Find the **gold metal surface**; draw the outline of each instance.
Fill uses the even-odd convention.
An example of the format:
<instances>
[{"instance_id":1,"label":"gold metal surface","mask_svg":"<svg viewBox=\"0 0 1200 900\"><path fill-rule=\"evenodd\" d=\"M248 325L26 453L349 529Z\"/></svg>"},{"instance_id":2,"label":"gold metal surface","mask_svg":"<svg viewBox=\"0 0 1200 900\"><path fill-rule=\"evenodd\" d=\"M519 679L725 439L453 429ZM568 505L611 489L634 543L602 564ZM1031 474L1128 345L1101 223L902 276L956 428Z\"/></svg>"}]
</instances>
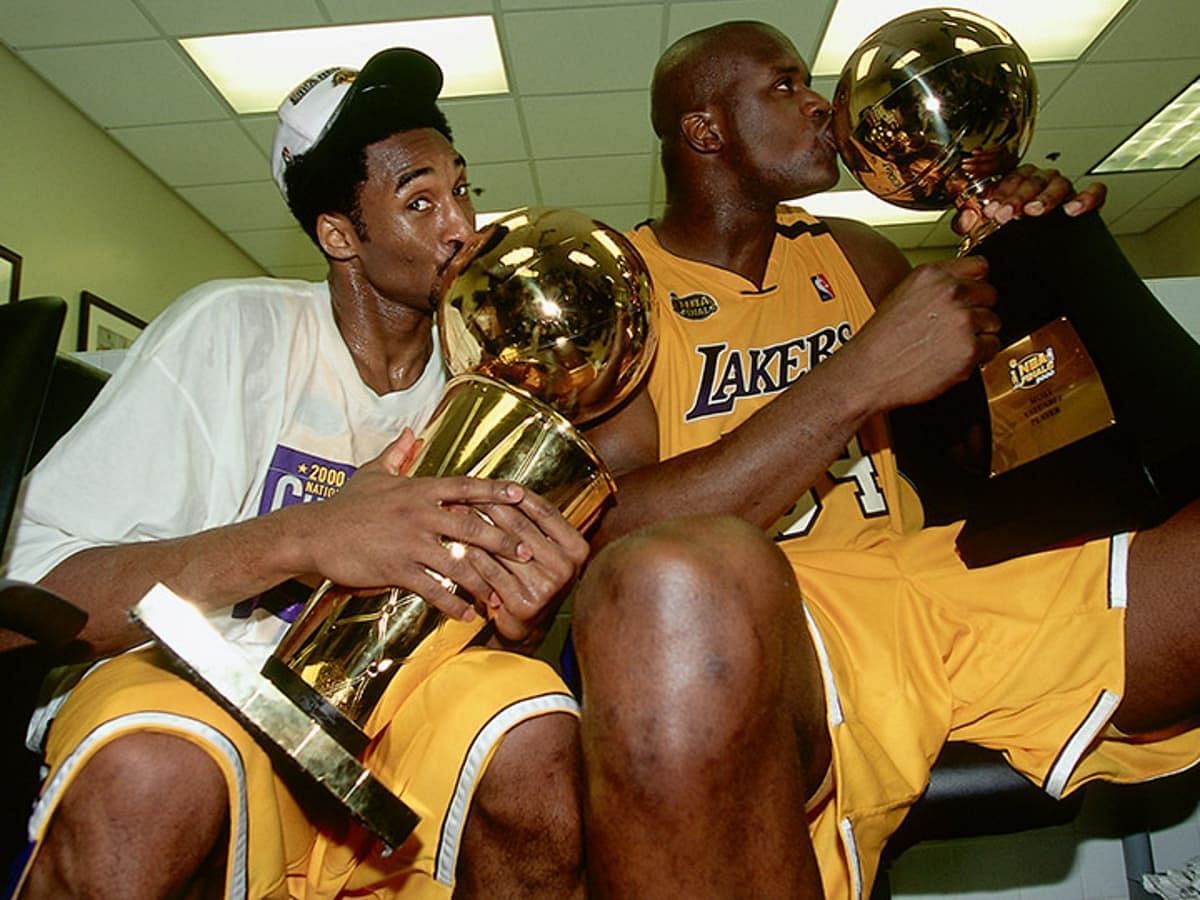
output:
<instances>
[{"instance_id":1,"label":"gold metal surface","mask_svg":"<svg viewBox=\"0 0 1200 900\"><path fill-rule=\"evenodd\" d=\"M147 630L212 698L237 717L258 740L275 744L294 764L293 774L343 806L356 819L391 848L400 846L427 812L398 798L324 730L265 678L189 603L165 586L158 583L130 610L131 618Z\"/></svg>"},{"instance_id":2,"label":"gold metal surface","mask_svg":"<svg viewBox=\"0 0 1200 900\"><path fill-rule=\"evenodd\" d=\"M574 424L604 414L627 396L647 370L655 344L648 272L639 254L623 236L599 222L572 210L532 209L515 212L491 226L464 259L438 309L439 334L453 377L423 434L421 450L406 474L413 477L459 475L517 481L557 505L568 522L586 529L616 488L612 478ZM392 588L357 590L326 582L316 590L260 673L244 673L245 661L219 637L187 640L197 623L175 611L157 612L164 598L140 604L136 615L263 744L277 748L385 841L398 844L416 819L357 762L398 705L431 670L477 638L486 620L465 623L445 618L414 593ZM453 591L458 587L436 572L429 572ZM177 618L187 625L168 628Z\"/></svg>"},{"instance_id":3,"label":"gold metal surface","mask_svg":"<svg viewBox=\"0 0 1200 900\"><path fill-rule=\"evenodd\" d=\"M944 209L953 205L978 207L981 193L1017 166L1031 139L1037 105L1036 79L1027 55L1001 26L975 13L949 8L918 10L885 23L858 46L844 66L833 97L833 128L840 155L848 170L871 193L898 206L913 209ZM988 219L966 238L961 252L969 251L996 226Z\"/></svg>"},{"instance_id":4,"label":"gold metal surface","mask_svg":"<svg viewBox=\"0 0 1200 900\"><path fill-rule=\"evenodd\" d=\"M1065 318L1059 318L1009 346L981 368L988 401L992 434L991 476L996 476L1110 426L1116 421L1107 393L1093 362L1077 332Z\"/></svg>"},{"instance_id":5,"label":"gold metal surface","mask_svg":"<svg viewBox=\"0 0 1200 900\"><path fill-rule=\"evenodd\" d=\"M491 224L457 271L438 308L439 334L452 378L437 410L421 435L422 446L408 474L414 477L459 475L516 481L554 503L572 525L585 530L615 490L615 483L590 445L573 426L609 411L629 394L648 369L655 344L648 270L635 248L617 231L575 210L530 208L516 211ZM436 655L456 652L475 636L457 630L458 644L447 637L446 620L416 594L395 589L361 591L326 583L315 593L263 671L298 703L312 710L351 747L363 746L387 720L377 711L381 696L404 693L397 682ZM432 571L452 591L458 587Z\"/></svg>"},{"instance_id":6,"label":"gold metal surface","mask_svg":"<svg viewBox=\"0 0 1200 900\"><path fill-rule=\"evenodd\" d=\"M422 434L423 445L410 471L411 477L435 477L455 474L517 481L554 503L572 525L585 529L615 489L614 482L589 444L563 416L517 389L482 376L467 374L452 379L434 416ZM442 620L416 593L396 589L357 591L326 582L317 590L273 656L369 737L373 730L366 724L385 688L406 665L411 654ZM281 688L293 695L298 688L276 680Z\"/></svg>"},{"instance_id":7,"label":"gold metal surface","mask_svg":"<svg viewBox=\"0 0 1200 900\"><path fill-rule=\"evenodd\" d=\"M443 351L452 373L476 372L513 385L548 404L577 426L610 410L627 397L649 366L655 344L648 270L631 243L619 232L579 212L570 209L526 208L510 213L488 226L483 244L454 280L439 310Z\"/></svg>"}]
</instances>

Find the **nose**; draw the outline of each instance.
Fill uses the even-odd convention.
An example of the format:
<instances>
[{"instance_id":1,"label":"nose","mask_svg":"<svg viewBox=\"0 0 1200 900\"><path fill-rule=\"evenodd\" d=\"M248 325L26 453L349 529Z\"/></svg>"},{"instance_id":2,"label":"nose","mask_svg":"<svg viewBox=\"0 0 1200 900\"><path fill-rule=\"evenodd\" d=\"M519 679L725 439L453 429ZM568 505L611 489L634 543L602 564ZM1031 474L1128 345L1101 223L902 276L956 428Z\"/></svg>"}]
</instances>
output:
<instances>
[{"instance_id":1,"label":"nose","mask_svg":"<svg viewBox=\"0 0 1200 900\"><path fill-rule=\"evenodd\" d=\"M805 114L813 118L822 119L830 117L832 108L830 103L824 97L812 90L806 88L803 93L802 104Z\"/></svg>"},{"instance_id":2,"label":"nose","mask_svg":"<svg viewBox=\"0 0 1200 900\"><path fill-rule=\"evenodd\" d=\"M446 243L460 247L476 234L473 208L470 203L453 202L447 205L447 214L444 225L443 234L443 239Z\"/></svg>"}]
</instances>

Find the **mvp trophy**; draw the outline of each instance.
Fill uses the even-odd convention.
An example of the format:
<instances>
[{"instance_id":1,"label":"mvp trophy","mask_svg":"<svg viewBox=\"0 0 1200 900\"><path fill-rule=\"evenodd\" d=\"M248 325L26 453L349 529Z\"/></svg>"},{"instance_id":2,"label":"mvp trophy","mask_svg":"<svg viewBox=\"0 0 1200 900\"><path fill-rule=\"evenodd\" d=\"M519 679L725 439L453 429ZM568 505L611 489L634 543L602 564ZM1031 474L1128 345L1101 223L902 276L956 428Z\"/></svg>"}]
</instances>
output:
<instances>
[{"instance_id":1,"label":"mvp trophy","mask_svg":"<svg viewBox=\"0 0 1200 900\"><path fill-rule=\"evenodd\" d=\"M966 519L957 544L967 566L979 566L1055 546L1155 524L1200 494L1200 348L1144 286L1095 212L1071 220L1057 209L1042 217L1018 219L1000 227L988 219L965 237L959 253L979 253L989 261L989 281L997 288L1003 350L968 382L930 404L934 414L962 417L960 436L973 422L982 428L991 463L966 485ZM865 188L882 199L910 209L981 208L989 188L1017 166L1030 141L1037 103L1035 76L1026 54L1000 26L973 13L954 9L924 9L893 19L863 40L844 67L833 100L833 127L842 161Z\"/></svg>"},{"instance_id":2,"label":"mvp trophy","mask_svg":"<svg viewBox=\"0 0 1200 900\"><path fill-rule=\"evenodd\" d=\"M649 367L655 345L648 273L636 249L618 232L574 210L524 208L493 222L438 306L438 335L452 378L421 437L421 447L406 473L408 477L468 476L516 481L555 504L572 525L585 530L615 489L612 477L575 426L610 410L627 397ZM235 715L283 767L315 786L392 848L402 844L422 814L387 789L362 763L363 754L400 702L431 669L482 636L483 616L468 624L446 618L416 594L396 588L358 590L326 582L315 591L259 673L207 623L199 611L159 584L131 612L216 700ZM452 591L456 585L432 571Z\"/></svg>"}]
</instances>

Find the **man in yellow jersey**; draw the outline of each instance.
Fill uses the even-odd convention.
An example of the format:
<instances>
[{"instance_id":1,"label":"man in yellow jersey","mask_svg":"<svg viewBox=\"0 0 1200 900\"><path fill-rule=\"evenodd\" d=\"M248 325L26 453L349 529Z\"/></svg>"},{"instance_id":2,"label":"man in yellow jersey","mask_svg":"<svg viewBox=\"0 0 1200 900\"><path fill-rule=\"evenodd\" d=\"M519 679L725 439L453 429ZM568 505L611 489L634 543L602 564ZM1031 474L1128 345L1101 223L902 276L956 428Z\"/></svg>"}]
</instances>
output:
<instances>
[{"instance_id":1,"label":"man in yellow jersey","mask_svg":"<svg viewBox=\"0 0 1200 900\"><path fill-rule=\"evenodd\" d=\"M953 550L957 526L922 530L919 503L898 476L882 414L936 396L998 350L986 262L974 257L911 269L896 248L868 226L778 210L782 201L830 188L838 178L827 103L809 88L809 70L788 39L765 24L731 23L686 36L663 54L652 85L652 117L668 182L665 214L632 234L652 270L661 323L658 355L647 388L602 428L621 489L594 542L606 546L592 562L576 595L575 636L582 676L588 870L600 897L863 897L874 880L882 847L926 785L930 765L948 736L1002 749L1017 768L1056 797L1095 777L1127 782L1177 771L1200 759L1200 735L1189 728L1200 707L1199 505L1194 504L1157 528L967 571ZM1058 174L1023 168L998 186L983 214L1004 220L1064 204L1069 214L1094 209L1104 198L1100 185L1076 194Z\"/></svg>"},{"instance_id":2,"label":"man in yellow jersey","mask_svg":"<svg viewBox=\"0 0 1200 900\"><path fill-rule=\"evenodd\" d=\"M189 291L151 324L85 417L30 476L8 564L9 576L40 581L91 612L83 639L109 660L92 669L53 712L45 750L49 773L30 825L32 859L21 890L23 897L147 897L518 896L569 897L582 893L576 703L548 665L507 650L528 642L587 556L587 543L549 503L511 483L464 478L402 478L413 439L433 411L447 379L431 315L450 265L476 233L466 167L437 103L443 73L419 51L391 48L372 57L360 71L330 68L305 81L281 104L272 171L291 209L328 260L328 278L318 283L262 278L213 282ZM311 573L350 586L396 585L418 592L467 630L490 618L495 627L426 678L367 751L373 772L426 814L409 841L389 855L361 829L339 818L316 825L308 799L277 777L266 754L229 715L177 674L153 648L121 653L144 638L125 613L157 580L207 608L213 622L248 656L264 658L285 631L295 597L271 588ZM462 597L446 591L430 570L462 585ZM450 553L443 535L469 547L462 559Z\"/></svg>"}]
</instances>

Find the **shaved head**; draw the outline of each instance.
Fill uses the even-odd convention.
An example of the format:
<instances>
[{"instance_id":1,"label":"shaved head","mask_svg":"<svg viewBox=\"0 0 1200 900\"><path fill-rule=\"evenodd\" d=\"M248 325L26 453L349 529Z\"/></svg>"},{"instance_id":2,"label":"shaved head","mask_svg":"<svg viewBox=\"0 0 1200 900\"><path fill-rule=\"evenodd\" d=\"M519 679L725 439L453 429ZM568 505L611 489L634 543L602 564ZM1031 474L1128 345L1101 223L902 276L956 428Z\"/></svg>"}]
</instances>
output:
<instances>
[{"instance_id":1,"label":"shaved head","mask_svg":"<svg viewBox=\"0 0 1200 900\"><path fill-rule=\"evenodd\" d=\"M763 23L750 21L737 21L724 23L695 32L678 40L665 51L655 69L651 89L651 121L656 135L666 143L678 134L680 119L685 113L720 104L728 88L737 78L737 67L731 64L741 57L753 54L752 47L763 44L764 38L773 43L792 47L791 42L776 29Z\"/></svg>"}]
</instances>

